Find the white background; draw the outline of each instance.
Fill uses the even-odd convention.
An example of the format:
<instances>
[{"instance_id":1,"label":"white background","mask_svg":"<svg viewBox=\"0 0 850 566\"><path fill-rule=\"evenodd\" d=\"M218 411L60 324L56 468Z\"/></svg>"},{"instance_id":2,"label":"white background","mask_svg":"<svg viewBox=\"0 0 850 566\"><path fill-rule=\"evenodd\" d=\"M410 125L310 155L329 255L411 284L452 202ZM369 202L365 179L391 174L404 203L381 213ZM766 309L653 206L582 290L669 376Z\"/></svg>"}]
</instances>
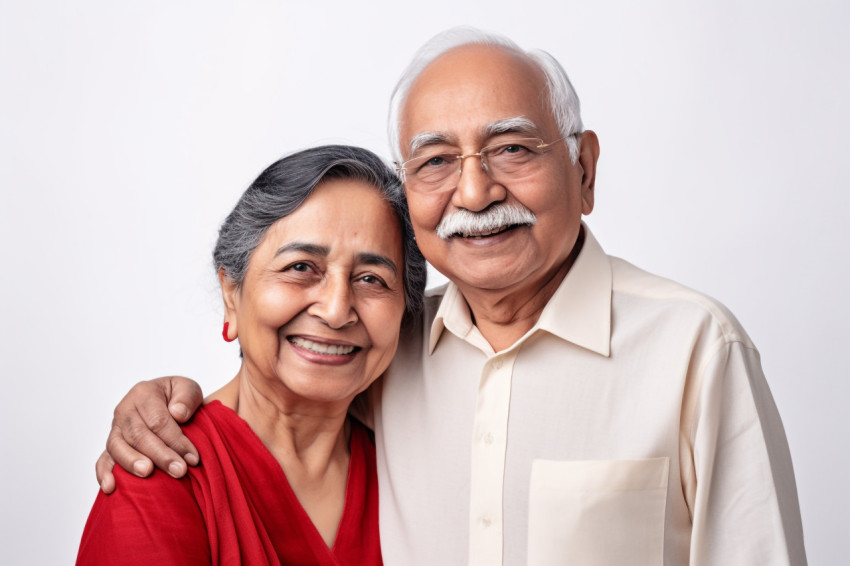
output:
<instances>
[{"instance_id":1,"label":"white background","mask_svg":"<svg viewBox=\"0 0 850 566\"><path fill-rule=\"evenodd\" d=\"M0 232L4 273L0 281L0 392L0 560L5 564L71 564L96 488L93 465L104 444L114 405L136 380L174 373L195 377L209 393L230 378L237 369L237 346L220 340L221 308L209 255L218 225L242 191L266 165L291 150L327 142L358 143L386 156L385 113L393 82L417 47L434 33L459 23L507 33L524 47L543 47L564 63L582 100L585 125L598 133L601 143L596 210L588 221L606 251L719 298L735 312L761 349L763 364L785 424L795 464L810 563L838 564L850 554L849 426L843 415L848 393L848 247L848 133L850 129L850 9L840 1L598 1L374 2L172 1L122 2L93 0L28 2L0 0Z\"/></svg>"}]
</instances>

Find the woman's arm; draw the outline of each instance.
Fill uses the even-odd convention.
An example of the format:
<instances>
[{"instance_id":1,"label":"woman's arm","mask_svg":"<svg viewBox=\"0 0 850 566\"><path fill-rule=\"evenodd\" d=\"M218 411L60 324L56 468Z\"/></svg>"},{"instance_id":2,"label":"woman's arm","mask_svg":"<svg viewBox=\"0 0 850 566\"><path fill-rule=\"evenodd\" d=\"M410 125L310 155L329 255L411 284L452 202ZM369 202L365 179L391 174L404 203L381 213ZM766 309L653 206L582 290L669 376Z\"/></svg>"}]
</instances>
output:
<instances>
[{"instance_id":1,"label":"woman's arm","mask_svg":"<svg viewBox=\"0 0 850 566\"><path fill-rule=\"evenodd\" d=\"M176 481L162 472L154 473L150 479L140 479L117 467L114 472L120 488L113 495L99 493L86 524L80 545L77 566L156 564L158 566L211 564L211 549L202 514L188 477Z\"/></svg>"},{"instance_id":2,"label":"woman's arm","mask_svg":"<svg viewBox=\"0 0 850 566\"><path fill-rule=\"evenodd\" d=\"M151 474L154 465L177 479L186 473L186 465L197 465L199 458L196 448L183 434L178 423L187 422L204 400L199 384L185 377L172 376L141 382L135 385L121 401L115 409L112 427L107 440L107 447L96 463L96 476L103 492L109 494L115 490L115 480L112 470L115 463L138 477L145 477Z\"/></svg>"}]
</instances>

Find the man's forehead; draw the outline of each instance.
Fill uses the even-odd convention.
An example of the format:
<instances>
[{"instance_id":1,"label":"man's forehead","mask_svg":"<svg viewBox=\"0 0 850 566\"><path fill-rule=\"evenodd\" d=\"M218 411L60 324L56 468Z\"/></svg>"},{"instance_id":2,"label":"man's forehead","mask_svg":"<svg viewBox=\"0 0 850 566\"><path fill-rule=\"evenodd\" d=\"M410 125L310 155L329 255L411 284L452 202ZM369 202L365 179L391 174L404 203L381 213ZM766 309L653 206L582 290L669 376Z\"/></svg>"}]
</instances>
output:
<instances>
[{"instance_id":1,"label":"man's forehead","mask_svg":"<svg viewBox=\"0 0 850 566\"><path fill-rule=\"evenodd\" d=\"M465 138L486 138L501 130L538 134L550 117L549 105L542 102L545 97L545 78L540 68L524 54L506 50L498 47L476 45L459 47L442 55L425 68L413 83L401 111L401 121L402 145L409 147L417 136L429 137L457 135L462 131ZM519 119L526 119L527 123L519 123Z\"/></svg>"},{"instance_id":2,"label":"man's forehead","mask_svg":"<svg viewBox=\"0 0 850 566\"><path fill-rule=\"evenodd\" d=\"M545 78L538 64L525 54L511 51L492 46L469 45L456 48L443 54L427 65L413 82L408 96L427 97L444 95L465 88L475 88L485 91L501 91L512 88L527 87L534 89L544 88Z\"/></svg>"},{"instance_id":3,"label":"man's forehead","mask_svg":"<svg viewBox=\"0 0 850 566\"><path fill-rule=\"evenodd\" d=\"M449 49L435 58L422 69L420 76L448 74L450 79L457 80L462 77L451 76L455 70L472 67L491 70L510 70L514 72L522 68L537 70L538 66L531 57L521 51L498 45L472 44L466 44Z\"/></svg>"}]
</instances>

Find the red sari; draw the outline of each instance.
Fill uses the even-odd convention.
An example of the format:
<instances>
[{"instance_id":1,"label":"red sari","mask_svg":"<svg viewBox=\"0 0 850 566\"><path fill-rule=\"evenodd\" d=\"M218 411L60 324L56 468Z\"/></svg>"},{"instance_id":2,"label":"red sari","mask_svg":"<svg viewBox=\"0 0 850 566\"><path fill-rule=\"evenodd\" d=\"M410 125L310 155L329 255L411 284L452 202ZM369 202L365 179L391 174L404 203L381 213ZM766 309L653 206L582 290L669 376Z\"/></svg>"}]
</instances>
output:
<instances>
[{"instance_id":1,"label":"red sari","mask_svg":"<svg viewBox=\"0 0 850 566\"><path fill-rule=\"evenodd\" d=\"M84 530L77 561L77 565L136 564L181 565L199 564L302 565L381 565L378 523L378 498L374 443L363 426L353 420L350 447L351 453L343 514L333 547L329 548L298 501L277 461L245 422L235 412L216 401L202 407L184 430L201 455L201 466L190 468L186 477L176 481L158 469L149 479L140 479L115 466L116 491L110 496L99 493Z\"/></svg>"}]
</instances>

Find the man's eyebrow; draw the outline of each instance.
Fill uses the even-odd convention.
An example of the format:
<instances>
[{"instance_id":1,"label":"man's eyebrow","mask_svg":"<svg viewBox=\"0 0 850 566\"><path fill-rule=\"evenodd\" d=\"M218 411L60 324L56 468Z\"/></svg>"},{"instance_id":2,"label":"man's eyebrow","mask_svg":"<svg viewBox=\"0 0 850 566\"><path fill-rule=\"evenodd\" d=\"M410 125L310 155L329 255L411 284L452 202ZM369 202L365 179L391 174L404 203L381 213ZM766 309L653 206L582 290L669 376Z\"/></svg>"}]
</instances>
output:
<instances>
[{"instance_id":1,"label":"man's eyebrow","mask_svg":"<svg viewBox=\"0 0 850 566\"><path fill-rule=\"evenodd\" d=\"M531 135L539 135L540 130L536 124L530 120L522 116L517 116L498 120L490 123L483 127L483 131L484 137L487 138L503 134L516 133Z\"/></svg>"},{"instance_id":2,"label":"man's eyebrow","mask_svg":"<svg viewBox=\"0 0 850 566\"><path fill-rule=\"evenodd\" d=\"M433 145L452 143L452 139L448 134L441 132L422 132L412 137L409 143L409 155L412 156L425 147Z\"/></svg>"},{"instance_id":3,"label":"man's eyebrow","mask_svg":"<svg viewBox=\"0 0 850 566\"><path fill-rule=\"evenodd\" d=\"M538 136L540 135L538 126L530 120L522 116L517 116L494 121L484 126L482 132L484 138L505 134L515 133ZM419 133L412 137L409 143L409 155L413 156L425 147L441 144L455 144L456 140L450 135L443 132L429 131Z\"/></svg>"},{"instance_id":4,"label":"man's eyebrow","mask_svg":"<svg viewBox=\"0 0 850 566\"><path fill-rule=\"evenodd\" d=\"M330 251L328 247L304 242L295 241L286 244L278 249L275 255L275 257L284 253L295 251L317 256L327 256Z\"/></svg>"},{"instance_id":5,"label":"man's eyebrow","mask_svg":"<svg viewBox=\"0 0 850 566\"><path fill-rule=\"evenodd\" d=\"M362 253L357 256L358 263L369 265L384 266L390 269L394 275L398 276L398 268L392 260L385 256L379 254L367 253Z\"/></svg>"}]
</instances>

